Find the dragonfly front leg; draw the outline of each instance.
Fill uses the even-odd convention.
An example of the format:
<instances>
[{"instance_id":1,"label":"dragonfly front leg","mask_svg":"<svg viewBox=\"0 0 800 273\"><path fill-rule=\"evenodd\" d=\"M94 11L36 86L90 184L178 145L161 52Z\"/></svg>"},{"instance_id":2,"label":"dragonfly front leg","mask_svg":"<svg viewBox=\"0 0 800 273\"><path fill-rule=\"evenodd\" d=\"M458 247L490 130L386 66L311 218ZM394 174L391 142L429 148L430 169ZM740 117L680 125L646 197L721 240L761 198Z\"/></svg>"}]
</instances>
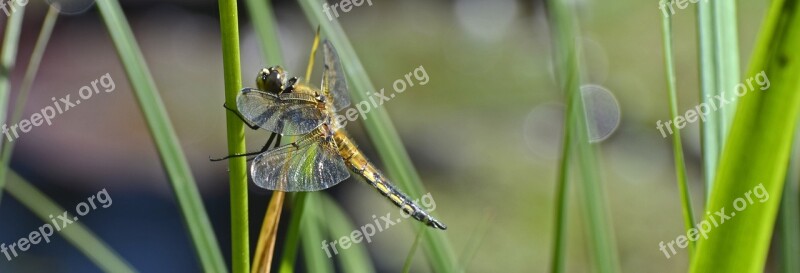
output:
<instances>
[{"instance_id":1,"label":"dragonfly front leg","mask_svg":"<svg viewBox=\"0 0 800 273\"><path fill-rule=\"evenodd\" d=\"M273 132L268 140L264 146L258 151L250 152L242 154L238 154L230 155L220 158L208 158L212 161L218 161L225 160L231 158L250 156L257 155L266 152L270 147L272 143L275 139L277 134L277 140L274 146L276 149L279 145L281 140L281 135ZM252 158L246 160L249 161L254 159Z\"/></svg>"},{"instance_id":2,"label":"dragonfly front leg","mask_svg":"<svg viewBox=\"0 0 800 273\"><path fill-rule=\"evenodd\" d=\"M228 107L226 103L223 103L223 107L229 111L233 112L244 124L253 130L257 130L261 128L260 126L251 123L250 121L243 117L241 113L236 109L235 109Z\"/></svg>"}]
</instances>

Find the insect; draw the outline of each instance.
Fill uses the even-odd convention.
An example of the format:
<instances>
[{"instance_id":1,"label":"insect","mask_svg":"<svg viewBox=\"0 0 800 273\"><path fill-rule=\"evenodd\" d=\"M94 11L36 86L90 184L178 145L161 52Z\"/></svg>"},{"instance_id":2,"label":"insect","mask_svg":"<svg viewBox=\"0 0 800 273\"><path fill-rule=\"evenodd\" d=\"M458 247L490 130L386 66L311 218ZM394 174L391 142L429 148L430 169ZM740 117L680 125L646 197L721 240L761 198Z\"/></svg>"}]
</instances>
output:
<instances>
[{"instance_id":1,"label":"insect","mask_svg":"<svg viewBox=\"0 0 800 273\"><path fill-rule=\"evenodd\" d=\"M335 128L333 121L336 112L350 105L346 81L338 55L331 43L327 40L323 42L324 60L324 70L320 89L299 82L296 77L288 79L285 71L279 66L261 69L256 78L257 88L243 88L236 99L238 111L225 107L235 113L252 129L264 129L274 133L260 151L225 157L256 155L251 160L250 174L256 186L270 190L289 192L325 190L350 177L349 170L360 176L410 216L432 227L444 230L446 226L424 211L407 196L390 183L385 176L364 155L343 128ZM300 136L292 143L271 149L268 148L276 134Z\"/></svg>"}]
</instances>

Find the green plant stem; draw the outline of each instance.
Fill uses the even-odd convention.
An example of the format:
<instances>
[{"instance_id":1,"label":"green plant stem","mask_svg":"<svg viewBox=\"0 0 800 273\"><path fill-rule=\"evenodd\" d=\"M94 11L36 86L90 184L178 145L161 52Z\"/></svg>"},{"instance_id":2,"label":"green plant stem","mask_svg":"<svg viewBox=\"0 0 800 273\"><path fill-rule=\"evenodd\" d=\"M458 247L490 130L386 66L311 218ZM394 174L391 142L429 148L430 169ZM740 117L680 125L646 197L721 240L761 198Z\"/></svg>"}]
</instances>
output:
<instances>
[{"instance_id":1,"label":"green plant stem","mask_svg":"<svg viewBox=\"0 0 800 273\"><path fill-rule=\"evenodd\" d=\"M572 125L576 137L574 142L577 148L579 164L581 173L581 186L580 190L584 216L588 225L587 232L591 254L598 272L608 273L621 272L616 244L610 215L607 206L607 195L602 182L595 149L589 141L585 115L576 113L585 113L583 102L581 98L577 97L573 107L576 116ZM580 88L572 90L579 96Z\"/></svg>"},{"instance_id":2,"label":"green plant stem","mask_svg":"<svg viewBox=\"0 0 800 273\"><path fill-rule=\"evenodd\" d=\"M756 45L747 75L751 77L763 72L770 80L770 89L763 91L758 89L752 90L740 98L729 136L724 148L708 205L705 221L710 221L720 209L726 208L728 214L735 212L735 217L713 229L707 238L701 237L697 245L697 251L691 262L691 272L763 272L765 265L784 182L791 146L792 138L800 107L800 58L800 6L797 0L774 0L771 4ZM737 211L732 204L761 185L771 198L748 205L745 210Z\"/></svg>"},{"instance_id":3,"label":"green plant stem","mask_svg":"<svg viewBox=\"0 0 800 273\"><path fill-rule=\"evenodd\" d=\"M713 100L713 96L717 94L717 83L714 46L714 31L713 22L712 3L707 1L699 1L697 4L698 53L700 80L700 101L706 101ZM703 158L703 166L706 189L706 202L709 198L713 184L716 170L722 148L719 133L721 131L719 114L715 111L706 115L706 121L701 124L701 139Z\"/></svg>"},{"instance_id":4,"label":"green plant stem","mask_svg":"<svg viewBox=\"0 0 800 273\"><path fill-rule=\"evenodd\" d=\"M284 249L279 269L279 273L290 273L294 272L294 262L296 258L299 241L300 228L303 217L306 204L307 192L298 192L293 194L293 205L291 218L289 224L284 245Z\"/></svg>"},{"instance_id":5,"label":"green plant stem","mask_svg":"<svg viewBox=\"0 0 800 273\"><path fill-rule=\"evenodd\" d=\"M70 243L83 253L101 269L107 272L135 272L129 264L81 223L74 223L68 228L59 233ZM57 18L59 12L51 6L46 15L36 42L17 97L11 119L11 123L17 124L22 114L26 101L39 67ZM64 210L28 182L24 180L17 174L12 172L6 190L15 198L45 222L51 221L48 216ZM0 171L0 179L4 182L9 178L8 171L8 166L14 146L12 142L4 141Z\"/></svg>"},{"instance_id":6,"label":"green plant stem","mask_svg":"<svg viewBox=\"0 0 800 273\"><path fill-rule=\"evenodd\" d=\"M249 271L249 239L248 224L247 165L244 157L229 158L229 169L231 208L232 267L234 273L243 273ZM237 2L233 0L220 0L219 2L225 89L225 104L231 106L236 105L236 98L242 87L241 80ZM229 154L243 154L246 150L244 131L244 125L235 114L225 110L226 115L228 150Z\"/></svg>"},{"instance_id":7,"label":"green plant stem","mask_svg":"<svg viewBox=\"0 0 800 273\"><path fill-rule=\"evenodd\" d=\"M736 11L736 1L699 1L698 6L698 30L701 88L701 101L713 100L715 96L723 96L727 98L736 98L735 92L736 86L740 80L740 71ZM704 171L707 189L706 196L710 196L719 162L719 157L726 140L736 108L737 103L733 99L728 105L710 113L702 126L702 140L704 160Z\"/></svg>"},{"instance_id":8,"label":"green plant stem","mask_svg":"<svg viewBox=\"0 0 800 273\"><path fill-rule=\"evenodd\" d=\"M594 147L589 141L586 116L580 87L581 81L577 46L575 38L579 32L576 24L572 21L576 17L570 4L565 1L557 0L549 0L548 7L552 29L555 52L555 67L561 68L555 72L560 76L559 81L567 97L565 130L574 132L565 132L565 136L570 134L570 140L566 145L575 145L581 176L580 190L584 216L586 220L590 251L594 264L594 268L599 272L620 272L619 261L613 231L607 207L606 195L601 178ZM552 272L563 272L565 238L557 238L554 247ZM556 197L556 217L564 217L566 206L566 192L559 192L560 197ZM565 220L556 219L556 233L560 232L559 236L565 236ZM561 170L564 174L560 174L558 187L564 187L564 191L568 191L566 170ZM566 154L562 156L562 162L570 162L565 160ZM569 153L568 147L565 152Z\"/></svg>"},{"instance_id":9,"label":"green plant stem","mask_svg":"<svg viewBox=\"0 0 800 273\"><path fill-rule=\"evenodd\" d=\"M574 111L566 110L564 120L561 156L557 181L555 200L555 213L553 246L551 256L551 273L561 273L565 271L566 250L568 222L567 215L569 200L569 166L572 143L572 130L568 130L571 121L574 119ZM573 105L573 97L571 92L567 92L566 105Z\"/></svg>"},{"instance_id":10,"label":"green plant stem","mask_svg":"<svg viewBox=\"0 0 800 273\"><path fill-rule=\"evenodd\" d=\"M694 227L694 218L686 173L684 155L682 149L681 134L677 127L674 123L669 123L672 133L674 160L678 187L680 194L685 229L687 233ZM678 115L678 107L675 72L672 49L672 39L671 16L662 13L662 29L665 71L669 101L670 115L671 120L675 120ZM695 241L689 241L689 257L692 257L695 250Z\"/></svg>"},{"instance_id":11,"label":"green plant stem","mask_svg":"<svg viewBox=\"0 0 800 273\"><path fill-rule=\"evenodd\" d=\"M418 229L417 233L408 254L407 255L406 259L405 259L402 271L404 273L409 273L413 260L414 254L415 254L418 247L419 242L422 236L426 231L428 227L424 226L420 226Z\"/></svg>"},{"instance_id":12,"label":"green plant stem","mask_svg":"<svg viewBox=\"0 0 800 273\"><path fill-rule=\"evenodd\" d=\"M226 266L215 237L211 223L205 211L198 189L165 108L150 72L144 61L144 57L134 37L131 29L118 2L114 0L96 1L96 3L111 37L143 114L158 151L162 163L166 171L186 224L200 262L205 272L227 272Z\"/></svg>"},{"instance_id":13,"label":"green plant stem","mask_svg":"<svg viewBox=\"0 0 800 273\"><path fill-rule=\"evenodd\" d=\"M306 261L306 266L309 272L327 273L334 272L332 258L327 256L328 254L320 249L320 242L323 242L323 231L325 223L325 216L321 214L322 208L320 200L322 193L318 192L312 192L306 200L308 209L305 214L306 214L305 224L300 226L301 230L304 235L301 239L303 254ZM350 236L350 233L345 234ZM329 254L334 255L334 253Z\"/></svg>"},{"instance_id":14,"label":"green plant stem","mask_svg":"<svg viewBox=\"0 0 800 273\"><path fill-rule=\"evenodd\" d=\"M736 1L709 1L712 5L714 36L714 46L717 80L717 93L723 94L728 98L732 98L736 96L735 91L737 83L740 81L739 68L739 57L736 12ZM736 110L736 104L733 100L729 105L719 110L721 117L721 123L719 127L720 147L724 147L725 140L733 119L734 114Z\"/></svg>"},{"instance_id":15,"label":"green plant stem","mask_svg":"<svg viewBox=\"0 0 800 273\"><path fill-rule=\"evenodd\" d=\"M494 216L488 209L484 220L475 227L473 232L470 238L460 256L459 264L460 268L457 272L466 272L470 264L473 260L480 246L486 237L486 235L489 230L493 225L494 221Z\"/></svg>"},{"instance_id":16,"label":"green plant stem","mask_svg":"<svg viewBox=\"0 0 800 273\"><path fill-rule=\"evenodd\" d=\"M2 47L0 50L0 121L6 121L5 113L8 107L10 94L10 80L11 72L15 66L22 24L25 11L25 6L17 8L17 11L10 15L7 20ZM2 199L2 195L6 180L6 176L0 176L0 202ZM4 161L2 164L7 165Z\"/></svg>"},{"instance_id":17,"label":"green plant stem","mask_svg":"<svg viewBox=\"0 0 800 273\"><path fill-rule=\"evenodd\" d=\"M796 259L800 254L800 202L798 199L798 181L800 181L800 170L797 169L800 164L800 134L795 133L793 148L793 153L789 165L786 176L783 195L781 199L779 222L778 230L780 233L779 239L781 268L781 272L787 273L800 272L800 259Z\"/></svg>"},{"instance_id":18,"label":"green plant stem","mask_svg":"<svg viewBox=\"0 0 800 273\"><path fill-rule=\"evenodd\" d=\"M36 42L28 65L15 103L13 112L9 123L16 124L20 121L27 99L40 65L43 56L59 13L54 7L49 8ZM3 138L2 154L0 157L0 180L5 180L8 172L10 161L14 146L14 142L10 142L5 138Z\"/></svg>"},{"instance_id":19,"label":"green plant stem","mask_svg":"<svg viewBox=\"0 0 800 273\"><path fill-rule=\"evenodd\" d=\"M399 188L403 189L411 196L421 196L426 191L419 176L402 144L401 140L389 117L385 107L372 109L362 121L366 130L376 149L381 160L385 165L387 172L394 180ZM312 25L320 25L323 32L336 47L343 63L343 68L349 79L351 96L354 101L366 101L369 97L367 93L376 90L372 84L352 45L351 45L338 21L328 19L319 8L322 2L315 0L299 0L300 5ZM454 270L455 260L453 252L444 232L426 232L423 241L428 259L436 272L450 272Z\"/></svg>"},{"instance_id":20,"label":"green plant stem","mask_svg":"<svg viewBox=\"0 0 800 273\"><path fill-rule=\"evenodd\" d=\"M283 65L284 63L278 35L278 28L272 7L269 3L269 1L259 0L246 0L245 3L247 7L247 10L258 38L259 38L259 44L264 60L264 64L275 65Z\"/></svg>"},{"instance_id":21,"label":"green plant stem","mask_svg":"<svg viewBox=\"0 0 800 273\"><path fill-rule=\"evenodd\" d=\"M349 219L340 206L331 198L325 194L321 194L322 212L319 212L320 216L324 216L324 224L328 229L330 238L337 238L350 233L357 228ZM343 272L354 272L369 273L374 272L374 266L370 260L368 253L364 244L355 244L345 253L341 253L336 256L339 262Z\"/></svg>"},{"instance_id":22,"label":"green plant stem","mask_svg":"<svg viewBox=\"0 0 800 273\"><path fill-rule=\"evenodd\" d=\"M99 239L97 235L92 232L80 222L75 222L57 233L63 237L85 255L102 270L106 272L122 273L129 272L136 272L121 256ZM51 221L50 216L66 211L22 178L14 170L8 173L9 178L6 187L6 191L35 214L43 221L47 223Z\"/></svg>"},{"instance_id":23,"label":"green plant stem","mask_svg":"<svg viewBox=\"0 0 800 273\"><path fill-rule=\"evenodd\" d=\"M9 104L10 90L10 79L11 73L15 66L18 50L22 24L25 12L25 6L19 6L16 11L10 14L6 23L6 28L4 36L2 52L0 52L0 75L0 104L5 110ZM0 111L0 120L6 121L6 111Z\"/></svg>"}]
</instances>

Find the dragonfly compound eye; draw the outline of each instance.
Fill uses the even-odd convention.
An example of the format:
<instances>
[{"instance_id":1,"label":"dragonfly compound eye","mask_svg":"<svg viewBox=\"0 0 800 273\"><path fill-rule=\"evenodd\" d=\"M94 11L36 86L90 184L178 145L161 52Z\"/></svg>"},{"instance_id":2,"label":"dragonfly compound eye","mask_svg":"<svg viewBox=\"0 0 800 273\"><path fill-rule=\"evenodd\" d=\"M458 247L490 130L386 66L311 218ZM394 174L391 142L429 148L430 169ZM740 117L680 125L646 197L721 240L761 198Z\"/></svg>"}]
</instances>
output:
<instances>
[{"instance_id":1,"label":"dragonfly compound eye","mask_svg":"<svg viewBox=\"0 0 800 273\"><path fill-rule=\"evenodd\" d=\"M273 67L262 69L259 73L256 80L258 88L263 91L274 93L279 93L283 90L286 83L286 75L284 71L281 67L275 66L277 67Z\"/></svg>"}]
</instances>

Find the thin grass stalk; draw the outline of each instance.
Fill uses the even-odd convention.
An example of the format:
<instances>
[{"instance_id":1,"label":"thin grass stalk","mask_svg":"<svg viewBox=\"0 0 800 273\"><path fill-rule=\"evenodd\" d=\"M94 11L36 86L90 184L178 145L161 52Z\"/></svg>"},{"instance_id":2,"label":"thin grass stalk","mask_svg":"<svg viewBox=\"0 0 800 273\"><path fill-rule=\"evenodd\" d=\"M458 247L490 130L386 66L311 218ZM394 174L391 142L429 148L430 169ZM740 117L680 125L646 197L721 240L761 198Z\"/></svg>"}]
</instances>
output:
<instances>
[{"instance_id":1,"label":"thin grass stalk","mask_svg":"<svg viewBox=\"0 0 800 273\"><path fill-rule=\"evenodd\" d=\"M72 244L83 253L100 268L107 272L134 272L129 264L87 228L82 224L70 226L70 233L66 230L61 234ZM11 123L16 124L21 118L27 98L39 69L43 56L59 14L55 8L50 7L47 13L36 41L14 106L14 110L10 119ZM6 190L21 203L32 211L41 219L46 222L50 220L48 216L63 209L28 182L12 172L11 179ZM10 158L14 147L13 143L4 139L0 169L0 176L4 182L8 176Z\"/></svg>"},{"instance_id":2,"label":"thin grass stalk","mask_svg":"<svg viewBox=\"0 0 800 273\"><path fill-rule=\"evenodd\" d=\"M246 0L245 3L257 37L259 38L259 45L265 64L274 65L284 65L281 47L280 47L277 21L274 14L272 6L267 0Z\"/></svg>"},{"instance_id":3,"label":"thin grass stalk","mask_svg":"<svg viewBox=\"0 0 800 273\"><path fill-rule=\"evenodd\" d=\"M338 203L337 203L326 194L319 195L323 212L319 215L325 215L324 224L328 229L330 238L338 238L343 235L350 234L357 228L349 219ZM336 256L341 268L345 272L352 272L369 273L374 272L374 266L371 261L365 245L363 244L355 244L345 252L340 253Z\"/></svg>"},{"instance_id":4,"label":"thin grass stalk","mask_svg":"<svg viewBox=\"0 0 800 273\"><path fill-rule=\"evenodd\" d=\"M22 24L25 11L25 6L17 8L17 11L10 15L7 20L2 47L0 50L0 121L6 121L5 114L9 104L10 90L10 79L11 73L15 66ZM2 201L2 196L6 181L6 176L0 176L0 201ZM9 163L1 163L6 165Z\"/></svg>"},{"instance_id":5,"label":"thin grass stalk","mask_svg":"<svg viewBox=\"0 0 800 273\"><path fill-rule=\"evenodd\" d=\"M614 236L607 207L606 196L597 162L595 147L588 140L587 123L580 86L581 82L579 67L579 62L575 37L579 33L577 25L571 20L576 17L569 3L565 1L551 0L547 2L551 25L554 47L558 49L555 54L555 67L559 68L557 74L567 97L567 102L565 130L574 132L565 132L565 136L569 134L574 134L566 145L575 145L581 175L580 184L581 199L586 219L590 251L595 270L599 272L620 272ZM561 255L552 258L554 263L552 271L563 270L564 251L556 249L558 244L564 244L562 237L561 242L556 242L554 248L554 256ZM566 227L557 223L556 232L563 232ZM567 198L558 197L556 202L563 202ZM561 209L562 204L556 204L556 210ZM560 185L556 187L563 187L567 190L566 185ZM567 179L565 175L559 179ZM564 180L559 184L566 184Z\"/></svg>"},{"instance_id":6,"label":"thin grass stalk","mask_svg":"<svg viewBox=\"0 0 800 273\"><path fill-rule=\"evenodd\" d=\"M4 109L8 108L10 93L10 79L11 73L15 67L17 56L22 25L25 12L25 6L23 5L17 7L15 12L11 13L8 17L5 30L2 49L0 53L0 77L0 106ZM0 111L0 120L6 121L6 111Z\"/></svg>"},{"instance_id":7,"label":"thin grass stalk","mask_svg":"<svg viewBox=\"0 0 800 273\"><path fill-rule=\"evenodd\" d=\"M305 266L309 272L322 273L327 273L334 272L333 260L320 247L321 242L323 242L323 237L325 221L325 217L322 213L322 208L320 200L321 192L312 192L307 200L306 222L300 227L303 233L301 240L304 258L306 262Z\"/></svg>"},{"instance_id":8,"label":"thin grass stalk","mask_svg":"<svg viewBox=\"0 0 800 273\"><path fill-rule=\"evenodd\" d=\"M20 120L29 94L41 63L45 51L57 19L59 12L55 8L50 7L46 15L36 42L28 65L25 72L15 103L13 112L9 121L10 124L17 124ZM9 167L10 161L14 146L14 142L9 142L7 138L3 138L2 153L0 157L0 180L5 180Z\"/></svg>"},{"instance_id":9,"label":"thin grass stalk","mask_svg":"<svg viewBox=\"0 0 800 273\"><path fill-rule=\"evenodd\" d=\"M720 1L709 1L712 5L713 22L714 48L716 68L718 93L727 98L736 98L735 90L737 83L740 81L738 40L736 14L736 2L733 0L722 0ZM736 102L732 101L729 105L718 110L721 116L719 130L719 134L721 147L724 147L725 140L730 128L736 109Z\"/></svg>"},{"instance_id":10,"label":"thin grass stalk","mask_svg":"<svg viewBox=\"0 0 800 273\"><path fill-rule=\"evenodd\" d=\"M685 166L686 166L683 152L680 132L674 123L669 124L675 134L672 134L673 144L674 161L677 181L681 202L682 212L684 220L684 226L687 233L694 227L694 219ZM662 12L662 30L665 70L667 89L669 99L670 119L675 121L678 114L678 107L674 61L672 50L672 27L671 16ZM689 241L689 257L691 257L695 250L695 241ZM668 4L672 0L667 0Z\"/></svg>"},{"instance_id":11,"label":"thin grass stalk","mask_svg":"<svg viewBox=\"0 0 800 273\"><path fill-rule=\"evenodd\" d=\"M304 211L306 204L307 192L298 192L293 194L293 200L292 213L285 237L286 237L279 270L280 273L294 273L294 264L299 246L299 236L301 229L301 222L303 219Z\"/></svg>"},{"instance_id":12,"label":"thin grass stalk","mask_svg":"<svg viewBox=\"0 0 800 273\"><path fill-rule=\"evenodd\" d=\"M707 101L714 100L713 96L717 94L717 83L714 44L715 39L713 23L712 3L708 1L699 1L697 4L697 15L698 53L700 80L700 101ZM706 201L709 200L722 147L720 132L721 120L720 115L716 112L707 114L705 122L701 123L701 142L703 157L703 171L706 188Z\"/></svg>"},{"instance_id":13,"label":"thin grass stalk","mask_svg":"<svg viewBox=\"0 0 800 273\"><path fill-rule=\"evenodd\" d=\"M144 57L134 37L131 29L118 2L113 0L95 2L98 8L110 35L143 114L174 192L203 270L207 272L228 272L210 221L203 205L200 195L186 159L150 72L144 61Z\"/></svg>"},{"instance_id":14,"label":"thin grass stalk","mask_svg":"<svg viewBox=\"0 0 800 273\"><path fill-rule=\"evenodd\" d=\"M248 199L247 190L248 182L246 161L244 157L229 158L229 174L231 211L232 271L236 273L250 271L249 252ZM225 89L225 104L231 106L236 105L236 98L242 87L241 80L241 75L237 2L233 0L219 0L220 18ZM241 154L246 152L244 129L244 123L231 111L225 111L226 118L228 149L229 154Z\"/></svg>"},{"instance_id":15,"label":"thin grass stalk","mask_svg":"<svg viewBox=\"0 0 800 273\"><path fill-rule=\"evenodd\" d=\"M701 80L701 101L707 101L714 100L716 95L726 98L735 98L736 85L740 80L740 71L736 11L736 2L731 0L698 2L698 18ZM702 145L709 147L704 152L704 170L708 196L713 188L713 184L721 151L724 146L736 108L736 102L732 100L730 104L709 114L703 125Z\"/></svg>"},{"instance_id":16,"label":"thin grass stalk","mask_svg":"<svg viewBox=\"0 0 800 273\"><path fill-rule=\"evenodd\" d=\"M381 160L385 165L387 173L393 178L399 188L404 189L411 197L420 196L426 192L421 179L403 146L400 138L385 108L376 108L371 110L363 121L364 126L378 153ZM331 42L335 45L343 63L343 68L349 80L351 97L356 101L366 101L369 97L367 92L376 90L370 80L354 49L337 20L329 20L319 8L322 2L315 0L299 0L300 5L312 25L320 25L323 32ZM451 246L444 233L440 231L425 232L423 241L428 259L436 272L452 272L455 267L455 259Z\"/></svg>"},{"instance_id":17,"label":"thin grass stalk","mask_svg":"<svg viewBox=\"0 0 800 273\"><path fill-rule=\"evenodd\" d=\"M251 273L267 273L271 271L272 261L273 259L278 226L284 201L285 193L280 191L275 191L271 198L266 212L263 221L253 260L251 269Z\"/></svg>"},{"instance_id":18,"label":"thin grass stalk","mask_svg":"<svg viewBox=\"0 0 800 273\"><path fill-rule=\"evenodd\" d=\"M483 222L479 223L475 228L470 238L460 256L459 264L461 268L456 272L467 272L469 265L473 260L484 239L486 238L486 235L493 223L494 215L488 210Z\"/></svg>"},{"instance_id":19,"label":"thin grass stalk","mask_svg":"<svg viewBox=\"0 0 800 273\"><path fill-rule=\"evenodd\" d=\"M569 206L569 164L572 152L572 133L570 123L574 118L574 112L569 109L565 113L563 128L563 134L561 151L557 181L556 192L554 202L555 212L553 244L552 248L550 273L561 273L565 272L566 264L566 254L568 221L567 214ZM571 92L567 92L566 105L573 105L573 97ZM569 47L568 52L575 50ZM560 42L555 38L554 43ZM554 48L561 48L558 45ZM560 63L558 59L556 63Z\"/></svg>"},{"instance_id":20,"label":"thin grass stalk","mask_svg":"<svg viewBox=\"0 0 800 273\"><path fill-rule=\"evenodd\" d=\"M727 208L726 213L732 215L735 211L735 217L714 228L707 238L701 237L698 242L697 251L691 262L691 272L760 272L764 270L781 195L783 190L787 164L775 164L775 162L788 162L793 134L800 111L800 63L800 53L795 49L800 48L800 3L796 0L775 0L771 4L756 45L747 75L751 78L763 72L770 82L770 87L765 92L755 88L740 98L733 124L723 152L704 221L710 221L721 208ZM762 202L758 200L741 210L734 210L733 202L762 188L771 197Z\"/></svg>"},{"instance_id":21,"label":"thin grass stalk","mask_svg":"<svg viewBox=\"0 0 800 273\"><path fill-rule=\"evenodd\" d=\"M411 266L413 262L413 258L415 254L418 247L419 242L428 227L424 226L420 226L418 229L417 233L408 254L407 255L406 259L405 259L402 271L404 273L409 273L410 271Z\"/></svg>"},{"instance_id":22,"label":"thin grass stalk","mask_svg":"<svg viewBox=\"0 0 800 273\"><path fill-rule=\"evenodd\" d=\"M581 196L584 217L588 227L586 231L589 242L590 251L597 272L608 273L621 272L615 237L608 208L607 195L600 173L600 169L597 161L596 148L589 142L585 116L576 113L585 113L583 99L577 96L574 108L577 116L572 124L576 137L574 142L577 147L577 158L579 163L581 176L579 192ZM579 87L572 92L580 92Z\"/></svg>"},{"instance_id":23,"label":"thin grass stalk","mask_svg":"<svg viewBox=\"0 0 800 273\"><path fill-rule=\"evenodd\" d=\"M800 200L798 200L798 181L800 181L800 140L800 135L796 128L792 153L785 180L783 195L781 199L778 224L779 240L780 272L788 273L793 272L800 272L800 259L796 259L800 256Z\"/></svg>"},{"instance_id":24,"label":"thin grass stalk","mask_svg":"<svg viewBox=\"0 0 800 273\"><path fill-rule=\"evenodd\" d=\"M57 233L64 238L81 252L100 269L105 272L121 273L136 272L131 265L105 243L95 234L80 222L71 223L68 228L63 229ZM9 194L34 213L38 218L47 223L51 221L50 216L65 211L65 209L59 206L36 188L22 178L15 171L10 171L8 174L9 179L5 189Z\"/></svg>"}]
</instances>

